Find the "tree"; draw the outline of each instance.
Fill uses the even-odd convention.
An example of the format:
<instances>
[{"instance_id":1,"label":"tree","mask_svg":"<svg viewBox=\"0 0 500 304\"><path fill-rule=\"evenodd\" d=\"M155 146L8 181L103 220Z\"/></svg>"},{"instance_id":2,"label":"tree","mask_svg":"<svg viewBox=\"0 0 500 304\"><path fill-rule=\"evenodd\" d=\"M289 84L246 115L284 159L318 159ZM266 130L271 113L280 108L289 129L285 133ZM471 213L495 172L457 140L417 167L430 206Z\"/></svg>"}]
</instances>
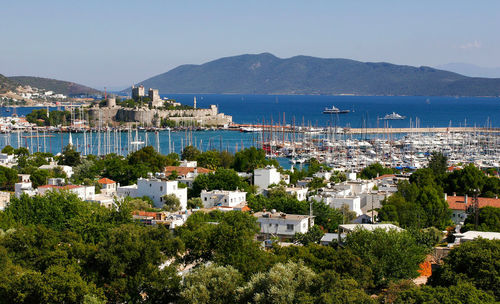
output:
<instances>
[{"instance_id":1,"label":"tree","mask_svg":"<svg viewBox=\"0 0 500 304\"><path fill-rule=\"evenodd\" d=\"M500 240L487 240L479 238L473 241L463 243L459 246L452 249L447 257L444 258L444 263L442 267L433 273L428 282L433 286L449 286L456 285L461 282L470 282L480 289L489 292L493 292L497 301L500 300L500 264L497 259L500 255Z\"/></svg>"},{"instance_id":2,"label":"tree","mask_svg":"<svg viewBox=\"0 0 500 304\"><path fill-rule=\"evenodd\" d=\"M274 161L270 161L266 160L266 152L262 149L258 149L254 147L251 147L235 153L233 167L236 171L241 172L253 172L257 168L265 167L266 165L270 165L272 164L278 167L278 164Z\"/></svg>"},{"instance_id":3,"label":"tree","mask_svg":"<svg viewBox=\"0 0 500 304\"><path fill-rule=\"evenodd\" d=\"M394 170L390 168L386 168L384 167L379 163L374 163L365 168L360 172L359 177L362 179L372 179L385 174L390 174L394 173Z\"/></svg>"},{"instance_id":4,"label":"tree","mask_svg":"<svg viewBox=\"0 0 500 304\"><path fill-rule=\"evenodd\" d=\"M181 159L184 160L193 161L197 159L197 158L200 154L200 152L196 147L192 146L189 145L184 148L181 154Z\"/></svg>"},{"instance_id":5,"label":"tree","mask_svg":"<svg viewBox=\"0 0 500 304\"><path fill-rule=\"evenodd\" d=\"M268 272L255 274L245 286L239 289L239 298L240 302L247 303L301 303L307 300L310 301L311 297L311 290L313 283L317 275L302 263L289 262L285 264L279 263L273 266Z\"/></svg>"},{"instance_id":6,"label":"tree","mask_svg":"<svg viewBox=\"0 0 500 304\"><path fill-rule=\"evenodd\" d=\"M14 154L14 148L12 146L8 145L6 145L1 151L1 153L4 153L10 155Z\"/></svg>"},{"instance_id":7,"label":"tree","mask_svg":"<svg viewBox=\"0 0 500 304\"><path fill-rule=\"evenodd\" d=\"M28 149L24 147L20 147L20 148L14 150L14 155L19 156L17 157L22 156L29 156L29 154L30 154Z\"/></svg>"},{"instance_id":8,"label":"tree","mask_svg":"<svg viewBox=\"0 0 500 304\"><path fill-rule=\"evenodd\" d=\"M237 290L244 282L243 277L237 270L230 266L222 267L224 266L211 265L206 267L202 266L186 276L184 279L182 289L180 294L182 303L218 303L222 304L227 303L235 303L237 296Z\"/></svg>"},{"instance_id":9,"label":"tree","mask_svg":"<svg viewBox=\"0 0 500 304\"><path fill-rule=\"evenodd\" d=\"M65 165L73 167L78 165L81 164L80 153L73 149L72 145L67 145L64 149L58 163L60 165Z\"/></svg>"},{"instance_id":10,"label":"tree","mask_svg":"<svg viewBox=\"0 0 500 304\"><path fill-rule=\"evenodd\" d=\"M34 188L37 188L42 185L46 185L47 183L48 177L49 179L50 174L48 170L41 169L37 169L39 170L35 170L30 176L30 179Z\"/></svg>"},{"instance_id":11,"label":"tree","mask_svg":"<svg viewBox=\"0 0 500 304\"><path fill-rule=\"evenodd\" d=\"M14 189L14 184L17 183L18 179L17 171L15 169L7 168L9 167L0 166L0 189L13 191Z\"/></svg>"},{"instance_id":12,"label":"tree","mask_svg":"<svg viewBox=\"0 0 500 304\"><path fill-rule=\"evenodd\" d=\"M207 151L199 154L196 158L198 166L214 170L221 166L221 161L219 152L218 152L214 150L210 150L212 151Z\"/></svg>"},{"instance_id":13,"label":"tree","mask_svg":"<svg viewBox=\"0 0 500 304\"><path fill-rule=\"evenodd\" d=\"M316 226L311 227L308 232L304 233L300 233L298 232L294 234L293 241L295 243L299 243L303 245L307 245L310 243L319 243L324 233L319 227L319 226L314 225Z\"/></svg>"},{"instance_id":14,"label":"tree","mask_svg":"<svg viewBox=\"0 0 500 304\"><path fill-rule=\"evenodd\" d=\"M393 303L397 304L412 303L418 304L433 303L448 303L467 304L496 303L494 297L487 293L478 289L472 284L463 282L452 286L446 287L416 286L412 283L405 282L400 284L391 284L381 300L385 303Z\"/></svg>"},{"instance_id":15,"label":"tree","mask_svg":"<svg viewBox=\"0 0 500 304\"><path fill-rule=\"evenodd\" d=\"M98 278L99 285L103 286L108 301L121 303L126 302L136 303L143 300L142 293L148 289L159 298L148 299L154 303L161 303L167 299L175 298L172 293L179 281L175 271L171 271L171 265L162 271L159 266L169 258L176 256L178 252L183 250L183 246L179 239L173 237L167 228L161 226L157 227L145 227L133 224L128 224L115 227L110 230L108 237L97 245L99 249L89 261L86 266L90 272ZM155 279L163 283L171 282L165 285L170 286L166 293L162 293L160 287L156 284Z\"/></svg>"},{"instance_id":16,"label":"tree","mask_svg":"<svg viewBox=\"0 0 500 304\"><path fill-rule=\"evenodd\" d=\"M478 221L478 225L479 226L475 227L475 216L468 216L465 221L464 225L460 231L465 232L470 230L487 231L496 232L500 232L500 208L490 207L492 206L487 206L479 209Z\"/></svg>"},{"instance_id":17,"label":"tree","mask_svg":"<svg viewBox=\"0 0 500 304\"><path fill-rule=\"evenodd\" d=\"M318 177L314 177L307 185L307 186L310 190L314 190L318 189L323 188L326 184L323 179Z\"/></svg>"},{"instance_id":18,"label":"tree","mask_svg":"<svg viewBox=\"0 0 500 304\"><path fill-rule=\"evenodd\" d=\"M440 152L432 152L431 157L430 159L427 167L432 170L435 176L442 176L446 173L448 166L448 158L445 156Z\"/></svg>"},{"instance_id":19,"label":"tree","mask_svg":"<svg viewBox=\"0 0 500 304\"><path fill-rule=\"evenodd\" d=\"M129 206L134 210L138 210L145 211L150 209L153 207L151 203L151 202L138 198L134 198L126 197L128 198L124 198L129 201L128 202Z\"/></svg>"},{"instance_id":20,"label":"tree","mask_svg":"<svg viewBox=\"0 0 500 304\"><path fill-rule=\"evenodd\" d=\"M181 207L179 198L174 194L168 194L163 196L163 202L164 204L162 208L164 210L172 212L180 210Z\"/></svg>"},{"instance_id":21,"label":"tree","mask_svg":"<svg viewBox=\"0 0 500 304\"><path fill-rule=\"evenodd\" d=\"M473 196L478 189L481 194L487 179L484 173L479 169L472 164L467 164L463 169L454 171L449 175L447 177L445 183L445 189L448 194L456 193L460 195L466 195Z\"/></svg>"},{"instance_id":22,"label":"tree","mask_svg":"<svg viewBox=\"0 0 500 304\"><path fill-rule=\"evenodd\" d=\"M229 169L220 168L212 173L198 175L195 179L193 183L192 192L191 197L198 197L203 189L208 191L216 189L223 190L229 190L244 189L247 185L244 181L243 183L235 170Z\"/></svg>"},{"instance_id":23,"label":"tree","mask_svg":"<svg viewBox=\"0 0 500 304\"><path fill-rule=\"evenodd\" d=\"M187 201L187 208L190 209L203 208L203 206L204 206L202 201L201 198L197 197L193 198L192 198Z\"/></svg>"},{"instance_id":24,"label":"tree","mask_svg":"<svg viewBox=\"0 0 500 304\"><path fill-rule=\"evenodd\" d=\"M363 260L364 264L368 266L373 270L374 282L379 286L386 286L389 282L404 279L410 279L418 276L419 264L423 262L428 249L418 244L413 236L408 231L403 231L375 229L374 231L369 231L360 229L347 235L345 241L346 247L359 256Z\"/></svg>"}]
</instances>

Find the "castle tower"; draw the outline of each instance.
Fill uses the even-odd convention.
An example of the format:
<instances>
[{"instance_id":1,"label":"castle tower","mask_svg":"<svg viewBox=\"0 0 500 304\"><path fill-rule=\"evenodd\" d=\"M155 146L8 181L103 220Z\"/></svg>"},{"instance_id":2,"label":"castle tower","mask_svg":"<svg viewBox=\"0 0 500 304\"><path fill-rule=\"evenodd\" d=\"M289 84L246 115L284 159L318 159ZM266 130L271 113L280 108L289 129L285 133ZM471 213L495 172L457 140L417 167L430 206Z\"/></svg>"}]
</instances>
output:
<instances>
[{"instance_id":1,"label":"castle tower","mask_svg":"<svg viewBox=\"0 0 500 304\"><path fill-rule=\"evenodd\" d=\"M195 110L197 106L196 101L196 95L194 98L194 105L193 106Z\"/></svg>"}]
</instances>

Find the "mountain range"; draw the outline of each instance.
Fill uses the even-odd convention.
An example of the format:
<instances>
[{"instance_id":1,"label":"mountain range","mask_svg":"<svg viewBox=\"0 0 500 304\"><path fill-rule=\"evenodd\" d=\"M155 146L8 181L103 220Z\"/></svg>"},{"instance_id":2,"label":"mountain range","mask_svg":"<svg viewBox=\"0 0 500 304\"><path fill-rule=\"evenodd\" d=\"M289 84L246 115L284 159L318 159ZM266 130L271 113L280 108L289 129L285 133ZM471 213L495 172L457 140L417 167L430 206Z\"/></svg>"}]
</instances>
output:
<instances>
[{"instance_id":1,"label":"mountain range","mask_svg":"<svg viewBox=\"0 0 500 304\"><path fill-rule=\"evenodd\" d=\"M91 95L100 94L100 91L77 83L47 78L36 77L26 76L14 76L7 78L12 82L23 86L28 85L39 89L43 89L47 91L52 91L56 93L63 94L68 96L77 95Z\"/></svg>"},{"instance_id":2,"label":"mountain range","mask_svg":"<svg viewBox=\"0 0 500 304\"><path fill-rule=\"evenodd\" d=\"M344 94L367 95L413 95L436 96L500 96L500 78L489 78L469 77L456 73L423 66L417 67L380 62L363 62L346 59L328 59L305 56L299 56L283 59L268 53L261 54L248 54L222 58L199 65L181 65L167 72L147 79L139 83L146 87L159 89L161 94L182 93L230 94L318 94L331 95ZM129 87L122 92L131 92Z\"/></svg>"}]
</instances>

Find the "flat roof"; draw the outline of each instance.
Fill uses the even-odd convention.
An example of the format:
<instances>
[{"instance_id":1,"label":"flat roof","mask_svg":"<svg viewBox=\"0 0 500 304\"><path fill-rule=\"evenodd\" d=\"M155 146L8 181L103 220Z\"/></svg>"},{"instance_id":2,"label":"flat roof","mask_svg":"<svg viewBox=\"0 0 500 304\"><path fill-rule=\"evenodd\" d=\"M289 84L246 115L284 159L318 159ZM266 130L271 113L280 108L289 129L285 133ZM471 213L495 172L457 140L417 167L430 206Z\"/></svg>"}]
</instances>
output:
<instances>
[{"instance_id":1,"label":"flat roof","mask_svg":"<svg viewBox=\"0 0 500 304\"><path fill-rule=\"evenodd\" d=\"M500 233L498 232L493 232L473 231L466 231L468 232L458 234L454 234L456 237L461 239L462 240L472 240L477 238L480 237L484 239L493 240L500 239Z\"/></svg>"},{"instance_id":2,"label":"flat roof","mask_svg":"<svg viewBox=\"0 0 500 304\"><path fill-rule=\"evenodd\" d=\"M315 216L304 215L290 214L285 214L285 217L282 216L283 213L279 212L274 213L274 214L270 212L257 212L253 214L253 215L258 218L280 219L295 220L301 220L310 218ZM269 216L264 216L264 215L268 215Z\"/></svg>"}]
</instances>

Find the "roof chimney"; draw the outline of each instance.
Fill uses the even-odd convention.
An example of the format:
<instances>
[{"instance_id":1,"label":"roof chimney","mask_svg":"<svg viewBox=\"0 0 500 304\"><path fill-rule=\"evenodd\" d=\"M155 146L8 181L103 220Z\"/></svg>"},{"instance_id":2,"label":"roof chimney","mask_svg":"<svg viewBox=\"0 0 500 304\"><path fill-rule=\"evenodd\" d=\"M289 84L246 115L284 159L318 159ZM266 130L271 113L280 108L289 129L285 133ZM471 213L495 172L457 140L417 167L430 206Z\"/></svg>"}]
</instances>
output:
<instances>
[{"instance_id":1,"label":"roof chimney","mask_svg":"<svg viewBox=\"0 0 500 304\"><path fill-rule=\"evenodd\" d=\"M468 195L466 194L465 193L464 202L466 205L468 200Z\"/></svg>"}]
</instances>

